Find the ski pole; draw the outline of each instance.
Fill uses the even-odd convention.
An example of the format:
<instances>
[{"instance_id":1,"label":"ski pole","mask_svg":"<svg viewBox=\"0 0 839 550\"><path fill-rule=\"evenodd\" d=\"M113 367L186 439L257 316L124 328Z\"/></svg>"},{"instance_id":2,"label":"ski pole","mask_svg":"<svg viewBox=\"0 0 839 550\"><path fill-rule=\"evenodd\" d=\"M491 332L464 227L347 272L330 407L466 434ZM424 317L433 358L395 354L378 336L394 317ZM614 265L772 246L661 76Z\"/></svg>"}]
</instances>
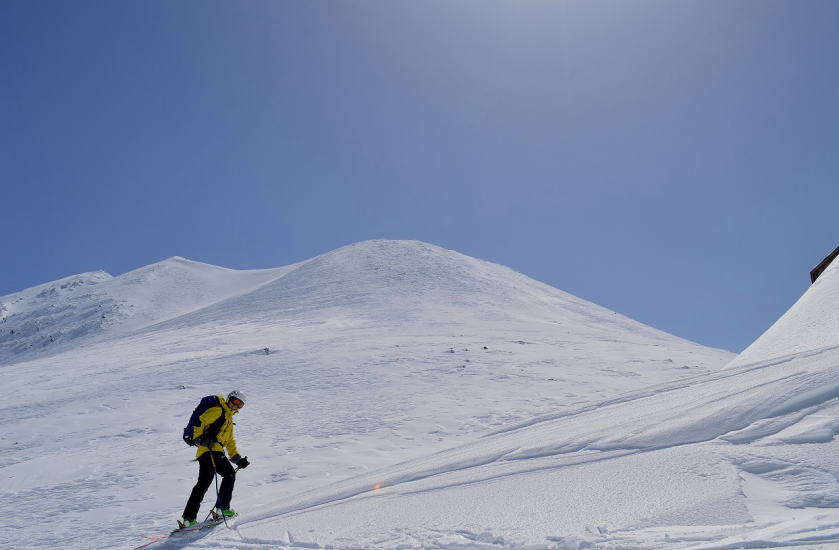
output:
<instances>
[{"instance_id":1,"label":"ski pole","mask_svg":"<svg viewBox=\"0 0 839 550\"><path fill-rule=\"evenodd\" d=\"M215 459L213 453L212 446L215 442L211 442L209 448L210 458L214 473L215 490L217 498L216 501L216 505L220 504L219 503L219 492L217 476L217 469ZM206 522L214 512L212 507L204 521Z\"/></svg>"},{"instance_id":2,"label":"ski pole","mask_svg":"<svg viewBox=\"0 0 839 550\"><path fill-rule=\"evenodd\" d=\"M215 460L211 447L210 454L211 462L213 466L214 472L214 476L216 495L217 495L216 506L220 508L220 500L217 473L217 469ZM222 510L221 515L225 526L229 528L226 517ZM237 466L234 470L234 474L240 470L240 467ZM212 508L207 517L209 517L212 513Z\"/></svg>"}]
</instances>

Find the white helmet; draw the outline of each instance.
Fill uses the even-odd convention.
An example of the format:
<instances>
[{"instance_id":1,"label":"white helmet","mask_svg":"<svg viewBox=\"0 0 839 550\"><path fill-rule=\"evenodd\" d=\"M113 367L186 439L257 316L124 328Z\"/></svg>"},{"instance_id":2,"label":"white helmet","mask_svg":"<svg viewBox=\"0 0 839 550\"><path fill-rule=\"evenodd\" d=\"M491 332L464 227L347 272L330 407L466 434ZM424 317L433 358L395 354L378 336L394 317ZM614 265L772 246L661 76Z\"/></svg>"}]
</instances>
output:
<instances>
[{"instance_id":1,"label":"white helmet","mask_svg":"<svg viewBox=\"0 0 839 550\"><path fill-rule=\"evenodd\" d=\"M242 403L246 403L246 398L243 392L239 390L233 390L228 394L227 399L229 401L233 399L237 399L241 401Z\"/></svg>"}]
</instances>

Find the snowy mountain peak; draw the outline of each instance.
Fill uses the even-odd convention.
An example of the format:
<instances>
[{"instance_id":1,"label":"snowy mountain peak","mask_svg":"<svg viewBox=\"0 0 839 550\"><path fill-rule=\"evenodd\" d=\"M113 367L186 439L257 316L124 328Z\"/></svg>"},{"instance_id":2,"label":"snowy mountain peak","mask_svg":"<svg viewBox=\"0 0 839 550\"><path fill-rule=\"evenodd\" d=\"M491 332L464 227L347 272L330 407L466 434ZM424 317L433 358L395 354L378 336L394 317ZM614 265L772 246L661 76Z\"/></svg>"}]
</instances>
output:
<instances>
[{"instance_id":1,"label":"snowy mountain peak","mask_svg":"<svg viewBox=\"0 0 839 550\"><path fill-rule=\"evenodd\" d=\"M579 336L579 328L584 326L588 341L674 341L678 339L525 276L509 268L423 242L380 239L351 244L297 264L273 269L241 271L198 262L177 256L113 277L103 272L75 276L12 296L0 306L7 328L0 336L0 363L21 356L55 352L63 348L57 345L108 335L119 336L141 328L168 322L160 330L211 323L245 323L256 319L289 322L343 319L351 323L368 322L385 325L436 323L462 325L478 321L551 323L558 334ZM690 347L694 344L682 341L679 346Z\"/></svg>"},{"instance_id":2,"label":"snowy mountain peak","mask_svg":"<svg viewBox=\"0 0 839 550\"><path fill-rule=\"evenodd\" d=\"M382 267L391 266L408 268L412 266L421 266L429 263L438 262L446 263L457 260L465 260L480 261L460 253L421 241L413 240L374 239L347 245L313 258L312 260L329 261L346 267L357 266L371 266Z\"/></svg>"},{"instance_id":3,"label":"snowy mountain peak","mask_svg":"<svg viewBox=\"0 0 839 550\"><path fill-rule=\"evenodd\" d=\"M352 323L367 322L389 325L435 323L460 325L478 321L506 322L519 321L551 323L559 334L576 334L579 327L585 327L590 338L616 341L646 339L672 341L677 338L525 276L509 268L420 241L372 240L345 246L287 268L282 275L248 292L167 324L166 328L202 323L243 322L247 319L302 320L309 322L342 319Z\"/></svg>"},{"instance_id":4,"label":"snowy mountain peak","mask_svg":"<svg viewBox=\"0 0 839 550\"><path fill-rule=\"evenodd\" d=\"M370 299L398 296L405 297L439 298L445 293L445 300L481 293L490 294L509 284L509 275L515 273L505 267L475 259L456 252L418 241L373 240L346 246L322 255L304 263L282 281L286 285L301 283L305 279L315 282L320 288L329 292L340 291L348 301L363 294ZM309 285L305 285L308 291L317 290ZM487 284L492 280L498 281L492 285Z\"/></svg>"},{"instance_id":5,"label":"snowy mountain peak","mask_svg":"<svg viewBox=\"0 0 839 550\"><path fill-rule=\"evenodd\" d=\"M153 274L162 273L167 273L171 274L176 272L189 273L228 271L228 269L210 264L195 261L184 258L180 256L173 256L164 260L136 269L119 276L126 280L139 278Z\"/></svg>"}]
</instances>

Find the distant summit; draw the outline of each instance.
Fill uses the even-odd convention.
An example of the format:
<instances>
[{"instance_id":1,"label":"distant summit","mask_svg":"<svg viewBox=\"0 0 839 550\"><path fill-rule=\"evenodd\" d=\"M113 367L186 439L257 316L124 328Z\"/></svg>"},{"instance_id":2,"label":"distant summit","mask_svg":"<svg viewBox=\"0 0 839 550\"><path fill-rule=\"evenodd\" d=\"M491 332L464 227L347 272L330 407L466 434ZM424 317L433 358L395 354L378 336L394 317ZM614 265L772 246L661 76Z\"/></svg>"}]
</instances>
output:
<instances>
[{"instance_id":1,"label":"distant summit","mask_svg":"<svg viewBox=\"0 0 839 550\"><path fill-rule=\"evenodd\" d=\"M120 334L192 311L263 283L276 275L277 270L237 271L189 260L177 256L115 277L101 271L76 275L0 297L0 363L16 358L29 357L60 351L75 343L108 334Z\"/></svg>"},{"instance_id":2,"label":"distant summit","mask_svg":"<svg viewBox=\"0 0 839 550\"><path fill-rule=\"evenodd\" d=\"M419 241L373 240L349 245L293 265L271 269L239 271L175 256L115 277L102 272L74 276L1 298L0 361L58 351L88 339L125 336L137 331L167 331L210 324L268 326L285 323L296 326L337 322L399 328L428 326L465 326L476 322L496 324L501 329L509 323L549 324L557 336L577 343L581 350L598 342L664 343L690 347L695 345L534 280L506 267Z\"/></svg>"}]
</instances>

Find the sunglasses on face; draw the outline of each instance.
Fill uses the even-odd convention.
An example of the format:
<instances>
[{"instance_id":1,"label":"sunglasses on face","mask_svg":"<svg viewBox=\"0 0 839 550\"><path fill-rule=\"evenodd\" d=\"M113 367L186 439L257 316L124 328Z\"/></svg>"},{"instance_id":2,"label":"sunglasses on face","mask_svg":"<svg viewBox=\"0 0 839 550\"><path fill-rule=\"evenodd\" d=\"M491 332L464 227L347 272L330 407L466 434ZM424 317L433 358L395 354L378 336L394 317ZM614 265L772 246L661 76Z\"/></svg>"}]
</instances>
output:
<instances>
[{"instance_id":1,"label":"sunglasses on face","mask_svg":"<svg viewBox=\"0 0 839 550\"><path fill-rule=\"evenodd\" d=\"M236 409L241 409L244 405L244 403L240 400L235 398L230 400L230 405Z\"/></svg>"}]
</instances>

